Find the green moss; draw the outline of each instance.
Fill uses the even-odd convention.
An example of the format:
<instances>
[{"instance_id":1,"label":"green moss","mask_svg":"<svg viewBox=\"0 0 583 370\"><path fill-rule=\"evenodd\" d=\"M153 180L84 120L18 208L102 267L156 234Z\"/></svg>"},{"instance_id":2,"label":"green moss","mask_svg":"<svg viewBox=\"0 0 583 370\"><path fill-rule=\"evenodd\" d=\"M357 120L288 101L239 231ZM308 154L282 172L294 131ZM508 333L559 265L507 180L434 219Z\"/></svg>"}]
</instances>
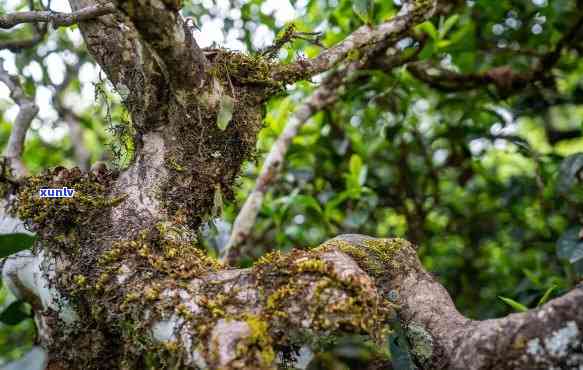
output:
<instances>
[{"instance_id":1,"label":"green moss","mask_svg":"<svg viewBox=\"0 0 583 370\"><path fill-rule=\"evenodd\" d=\"M308 259L306 260L302 260L298 263L294 265L296 271L300 273L307 272L316 272L324 274L328 273L328 267L327 263L321 260L317 259Z\"/></svg>"},{"instance_id":2,"label":"green moss","mask_svg":"<svg viewBox=\"0 0 583 370\"><path fill-rule=\"evenodd\" d=\"M367 238L358 241L358 243L339 238L335 238L323 244L319 249L337 248L351 257L370 275L374 277L381 276L391 269L399 269L401 265L400 261L395 257L403 248L412 246L409 242L403 239L385 239Z\"/></svg>"},{"instance_id":3,"label":"green moss","mask_svg":"<svg viewBox=\"0 0 583 370\"><path fill-rule=\"evenodd\" d=\"M273 349L271 336L268 331L269 327L267 322L259 316L250 314L245 315L245 321L250 329L250 336L246 339L248 346L254 346L258 347L257 355L259 366L265 368L270 367L275 359L275 353Z\"/></svg>"},{"instance_id":4,"label":"green moss","mask_svg":"<svg viewBox=\"0 0 583 370\"><path fill-rule=\"evenodd\" d=\"M406 334L408 339L411 346L411 352L415 357L418 361L424 364L428 363L431 359L433 352L434 345L432 336L426 331L424 327L419 324L413 322L406 326Z\"/></svg>"},{"instance_id":5,"label":"green moss","mask_svg":"<svg viewBox=\"0 0 583 370\"><path fill-rule=\"evenodd\" d=\"M166 159L167 163L167 167L174 170L178 172L182 172L186 171L186 168L178 163L178 162L174 157L170 157Z\"/></svg>"},{"instance_id":6,"label":"green moss","mask_svg":"<svg viewBox=\"0 0 583 370\"><path fill-rule=\"evenodd\" d=\"M29 224L32 230L38 233L45 239L55 239L62 242L73 241L72 235L68 235L70 230L77 226L91 225L96 218L102 216L104 208L114 207L124 200L124 196L111 198L107 195L110 184L113 179L113 175L107 172L99 175L92 173L82 174L78 168L70 169L58 168L36 176L28 178L18 190L16 206L12 211L16 216ZM42 188L61 188L65 187L76 190L72 198L41 198L38 191Z\"/></svg>"},{"instance_id":7,"label":"green moss","mask_svg":"<svg viewBox=\"0 0 583 370\"><path fill-rule=\"evenodd\" d=\"M359 50L357 49L352 49L348 52L347 56L347 60L352 61L356 61L360 59L361 58L361 54Z\"/></svg>"},{"instance_id":8,"label":"green moss","mask_svg":"<svg viewBox=\"0 0 583 370\"><path fill-rule=\"evenodd\" d=\"M211 74L216 76L223 80L229 80L243 84L255 84L276 89L283 89L281 83L273 80L271 73L275 65L271 59L258 54L248 54L236 52L224 49L215 49L215 53L212 58L213 66L211 70Z\"/></svg>"}]
</instances>

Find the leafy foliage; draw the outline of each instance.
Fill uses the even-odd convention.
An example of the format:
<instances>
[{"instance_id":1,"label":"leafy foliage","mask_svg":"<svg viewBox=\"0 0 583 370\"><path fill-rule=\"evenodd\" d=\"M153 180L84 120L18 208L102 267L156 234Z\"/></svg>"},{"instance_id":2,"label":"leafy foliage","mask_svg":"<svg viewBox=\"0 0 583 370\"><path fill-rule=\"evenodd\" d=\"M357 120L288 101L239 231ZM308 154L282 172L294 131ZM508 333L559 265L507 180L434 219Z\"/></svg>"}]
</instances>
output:
<instances>
[{"instance_id":1,"label":"leafy foliage","mask_svg":"<svg viewBox=\"0 0 583 370\"><path fill-rule=\"evenodd\" d=\"M35 238L27 234L19 233L13 234L0 234L0 258L6 257L23 250L31 248Z\"/></svg>"},{"instance_id":2,"label":"leafy foliage","mask_svg":"<svg viewBox=\"0 0 583 370\"><path fill-rule=\"evenodd\" d=\"M25 302L19 300L12 303L5 308L0 315L0 322L1 322L7 325L16 325L27 319L31 317L30 310Z\"/></svg>"}]
</instances>

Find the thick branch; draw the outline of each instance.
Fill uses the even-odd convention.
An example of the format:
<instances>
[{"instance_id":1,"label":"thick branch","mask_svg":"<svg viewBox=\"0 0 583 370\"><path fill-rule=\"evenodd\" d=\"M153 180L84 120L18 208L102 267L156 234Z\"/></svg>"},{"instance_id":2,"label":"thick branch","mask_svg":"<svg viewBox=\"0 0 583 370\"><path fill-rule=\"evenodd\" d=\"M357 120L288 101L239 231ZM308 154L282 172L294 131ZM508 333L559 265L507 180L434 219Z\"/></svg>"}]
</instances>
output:
<instances>
[{"instance_id":1,"label":"thick branch","mask_svg":"<svg viewBox=\"0 0 583 370\"><path fill-rule=\"evenodd\" d=\"M471 321L458 312L446 291L422 266L412 245L401 239L377 239L359 235L342 235L309 252L296 251L287 256L273 254L262 259L250 270L210 270L187 283L164 283L165 279L144 282L141 272L145 267L136 261L112 266L113 282L128 289L122 305L112 304L105 311L99 310L102 323L114 327L117 320L123 320L127 333L139 333L165 348L172 348L171 352L160 351L167 361L174 362L177 368L273 368L276 348L281 349L291 345L311 345L306 339L324 335L347 333L363 333L381 341L387 320L395 318L390 300L398 304L398 316L410 344L411 352L418 367L425 369L518 369L575 368L583 362L583 318L578 311L583 304L583 285L538 309L493 320ZM9 260L4 268L3 277L15 294L45 308L61 304L57 311L62 320L73 326L77 316L69 310L73 307L53 290L45 288L49 283L40 271L41 266L59 266L49 255L20 254ZM119 292L112 291L101 298L111 301ZM92 329L86 335L97 335ZM79 346L70 351L82 351ZM50 333L51 325L43 332ZM133 293L138 289L143 295Z\"/></svg>"},{"instance_id":2,"label":"thick branch","mask_svg":"<svg viewBox=\"0 0 583 370\"><path fill-rule=\"evenodd\" d=\"M128 1L118 2L120 7L129 17L145 42L151 47L157 57L161 61L163 72L173 87L176 93L191 91L196 87L201 88L205 81L205 69L208 63L202 52L193 37L192 31L179 13L179 2L167 0L154 0L142 1L132 0Z\"/></svg>"},{"instance_id":3,"label":"thick branch","mask_svg":"<svg viewBox=\"0 0 583 370\"><path fill-rule=\"evenodd\" d=\"M103 15L112 13L115 9L114 5L110 3L105 4L98 4L81 9L78 10L71 13L64 13L49 11L33 11L19 12L0 16L0 28L8 29L23 23L31 23L46 22L50 23L55 27L69 26L82 21L98 17Z\"/></svg>"},{"instance_id":4,"label":"thick branch","mask_svg":"<svg viewBox=\"0 0 583 370\"><path fill-rule=\"evenodd\" d=\"M541 308L518 314L512 314L500 319L473 321L462 316L456 309L448 293L432 276L424 270L414 250L410 245L402 247L390 254L376 245L379 240L359 235L343 235L326 243L328 248L338 248L355 258L363 269L375 278L377 287L385 297L389 297L400 305L399 316L408 336L413 354L418 365L425 369L520 369L577 368L583 361L583 317L578 310L583 304L583 284L577 287L569 293L548 303ZM379 273L379 262L385 267Z\"/></svg>"},{"instance_id":5,"label":"thick branch","mask_svg":"<svg viewBox=\"0 0 583 370\"><path fill-rule=\"evenodd\" d=\"M99 297L111 302L105 310L100 310L101 326L117 327L122 324L126 327L125 334L138 333L145 341L150 356L158 355L178 368L220 369L249 368L271 369L275 367L276 351L289 351L288 356L292 354L294 346L312 344L308 338L345 332L367 334L377 340L382 340L383 329L394 314L392 307L384 307L370 279L351 258L338 250L324 248L314 252L296 251L287 256L276 254L266 257L250 270L210 270L179 284L161 279L147 281L140 275L144 266L128 261L111 270L115 289L101 293ZM55 272L60 270L59 261L50 255L22 253L9 258L4 267L3 278L16 295L33 303L38 319L52 317L51 310L71 328L82 326L81 314L76 315L76 308L56 291L49 288ZM42 345L50 348L54 347L54 327L43 327ZM84 350L99 351L99 347L83 349L80 345L63 349L80 356ZM131 335L122 342L127 351L137 351ZM49 275L42 274L41 266L56 266ZM79 335L73 331L64 331L57 334L68 336ZM121 292L119 284L124 285L126 292L114 299ZM82 335L97 336L92 329ZM165 352L164 348L173 348L173 353ZM80 336L77 341L83 343L86 337Z\"/></svg>"},{"instance_id":6,"label":"thick branch","mask_svg":"<svg viewBox=\"0 0 583 370\"><path fill-rule=\"evenodd\" d=\"M130 108L135 125L145 125L144 121L150 118L150 115L160 114L158 103L161 99L158 95L160 70L156 67L151 54L144 47L139 39L139 35L129 20L117 11L116 13L80 22L79 26L87 45L88 50L106 73L110 81L115 87L125 102L135 103ZM100 5L97 0L69 0L71 8L75 12Z\"/></svg>"}]
</instances>

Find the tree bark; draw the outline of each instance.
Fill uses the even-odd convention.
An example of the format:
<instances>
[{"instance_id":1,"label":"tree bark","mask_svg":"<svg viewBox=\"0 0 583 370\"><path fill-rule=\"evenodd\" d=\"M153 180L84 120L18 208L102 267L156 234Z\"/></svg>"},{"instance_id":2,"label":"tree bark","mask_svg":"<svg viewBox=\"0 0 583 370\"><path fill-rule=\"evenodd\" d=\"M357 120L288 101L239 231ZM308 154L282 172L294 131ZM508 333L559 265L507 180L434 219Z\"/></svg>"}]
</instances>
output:
<instances>
[{"instance_id":1,"label":"tree bark","mask_svg":"<svg viewBox=\"0 0 583 370\"><path fill-rule=\"evenodd\" d=\"M48 350L50 368L97 369L176 368L272 368L294 360L297 350L315 346L320 338L348 334L364 334L380 345L385 345L391 322L398 317L408 337L416 364L422 368L475 369L538 368L580 365L582 318L576 311L583 304L581 287L533 312L480 322L468 320L458 313L445 289L423 269L412 245L403 240L349 235L336 238L313 250L263 256L251 269L234 269L223 265L199 250L198 227L217 211L221 198L230 196L242 163L252 157L266 99L283 90L286 82L311 75L340 62L353 50L365 55L395 41L433 13L433 1L415 0L396 20L371 31L372 38L364 42L360 31L321 57L308 62L308 72L282 66L273 60L219 49L200 49L178 12L178 2L166 0L117 1L114 13L79 23L88 48L123 99L133 121L128 125L135 157L130 166L120 173L100 168L88 173L58 168L10 185L13 196L8 196L6 209L40 237L32 253L20 253L4 261L3 279L17 296L33 304L41 345ZM74 188L74 198L39 198L39 188ZM73 12L99 4L98 0L70 0Z\"/></svg>"}]
</instances>

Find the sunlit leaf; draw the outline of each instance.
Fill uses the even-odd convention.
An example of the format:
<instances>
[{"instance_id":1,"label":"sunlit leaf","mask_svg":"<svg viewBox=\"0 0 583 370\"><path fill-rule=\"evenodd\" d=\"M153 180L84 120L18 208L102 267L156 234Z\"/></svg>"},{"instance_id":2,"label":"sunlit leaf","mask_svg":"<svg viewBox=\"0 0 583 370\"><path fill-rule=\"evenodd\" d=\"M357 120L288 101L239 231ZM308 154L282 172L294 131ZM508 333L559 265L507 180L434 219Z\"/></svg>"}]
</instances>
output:
<instances>
[{"instance_id":1,"label":"sunlit leaf","mask_svg":"<svg viewBox=\"0 0 583 370\"><path fill-rule=\"evenodd\" d=\"M548 301L551 296L551 294L557 289L557 285L553 285L545 291L545 292L539 301L536 307L544 305Z\"/></svg>"},{"instance_id":2,"label":"sunlit leaf","mask_svg":"<svg viewBox=\"0 0 583 370\"><path fill-rule=\"evenodd\" d=\"M499 296L498 298L518 312L524 312L528 311L528 308L524 305L510 298Z\"/></svg>"},{"instance_id":3,"label":"sunlit leaf","mask_svg":"<svg viewBox=\"0 0 583 370\"><path fill-rule=\"evenodd\" d=\"M458 14L454 14L445 20L439 30L439 38L444 38L457 22L459 20L459 16Z\"/></svg>"},{"instance_id":4,"label":"sunlit leaf","mask_svg":"<svg viewBox=\"0 0 583 370\"><path fill-rule=\"evenodd\" d=\"M438 30L435 27L430 21L427 21L417 26L417 29L421 31L426 33L432 39L436 41L440 39Z\"/></svg>"},{"instance_id":5,"label":"sunlit leaf","mask_svg":"<svg viewBox=\"0 0 583 370\"><path fill-rule=\"evenodd\" d=\"M373 20L374 4L374 0L352 0L352 8L354 12L359 16L364 23L370 24Z\"/></svg>"},{"instance_id":6,"label":"sunlit leaf","mask_svg":"<svg viewBox=\"0 0 583 370\"><path fill-rule=\"evenodd\" d=\"M234 104L234 100L230 95L224 94L221 96L219 112L217 116L217 125L219 129L224 131L227 127L232 118L233 114Z\"/></svg>"}]
</instances>

